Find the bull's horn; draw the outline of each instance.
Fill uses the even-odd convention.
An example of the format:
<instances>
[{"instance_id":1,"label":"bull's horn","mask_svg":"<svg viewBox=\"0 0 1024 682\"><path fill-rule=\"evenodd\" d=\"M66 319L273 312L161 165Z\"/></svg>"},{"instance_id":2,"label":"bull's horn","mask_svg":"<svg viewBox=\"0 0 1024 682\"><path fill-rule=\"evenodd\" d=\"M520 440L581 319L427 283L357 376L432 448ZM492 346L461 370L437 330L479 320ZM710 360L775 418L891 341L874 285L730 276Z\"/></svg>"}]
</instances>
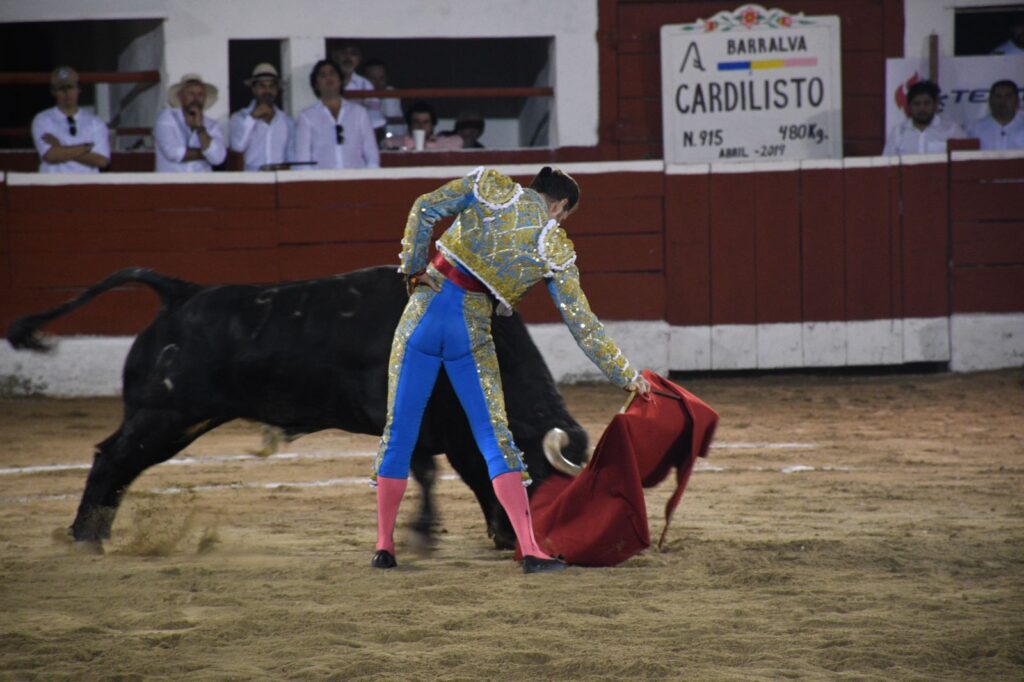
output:
<instances>
[{"instance_id":1,"label":"bull's horn","mask_svg":"<svg viewBox=\"0 0 1024 682\"><path fill-rule=\"evenodd\" d=\"M547 432L543 439L542 445L545 456L552 467L558 471L572 477L578 476L582 472L583 467L566 459L562 453L562 449L568 445L570 441L569 435L563 430L559 428L553 428Z\"/></svg>"}]
</instances>

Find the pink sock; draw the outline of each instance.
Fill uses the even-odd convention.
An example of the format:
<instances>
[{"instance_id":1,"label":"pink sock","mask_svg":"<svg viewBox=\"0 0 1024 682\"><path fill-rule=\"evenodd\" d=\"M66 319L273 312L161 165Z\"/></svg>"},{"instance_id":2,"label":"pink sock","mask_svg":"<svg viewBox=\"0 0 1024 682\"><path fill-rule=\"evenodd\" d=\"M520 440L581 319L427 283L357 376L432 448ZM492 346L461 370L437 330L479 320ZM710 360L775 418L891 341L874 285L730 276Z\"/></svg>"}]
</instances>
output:
<instances>
[{"instance_id":1,"label":"pink sock","mask_svg":"<svg viewBox=\"0 0 1024 682\"><path fill-rule=\"evenodd\" d=\"M378 526L376 550L384 549L394 555L395 549L393 536L399 508L403 496L407 485L407 478L389 478L378 475L377 482L377 512Z\"/></svg>"},{"instance_id":2,"label":"pink sock","mask_svg":"<svg viewBox=\"0 0 1024 682\"><path fill-rule=\"evenodd\" d=\"M551 557L541 550L535 539L527 494L522 482L521 472L509 472L498 476L492 479L492 484L497 496L512 524L523 555L528 555L546 559Z\"/></svg>"}]
</instances>

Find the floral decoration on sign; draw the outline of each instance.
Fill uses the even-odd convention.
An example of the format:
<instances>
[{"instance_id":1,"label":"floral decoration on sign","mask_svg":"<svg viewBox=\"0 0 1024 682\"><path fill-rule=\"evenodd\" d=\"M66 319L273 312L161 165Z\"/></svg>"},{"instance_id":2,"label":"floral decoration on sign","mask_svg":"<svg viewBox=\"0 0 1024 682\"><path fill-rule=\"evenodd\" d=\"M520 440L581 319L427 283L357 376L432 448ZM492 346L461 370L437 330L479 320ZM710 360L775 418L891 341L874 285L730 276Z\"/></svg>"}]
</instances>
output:
<instances>
[{"instance_id":1,"label":"floral decoration on sign","mask_svg":"<svg viewBox=\"0 0 1024 682\"><path fill-rule=\"evenodd\" d=\"M731 12L723 11L708 19L702 19L682 27L683 31L706 32L726 32L742 29L765 28L790 28L796 26L811 25L815 22L805 18L803 14L792 15L782 10L775 8L769 10L760 5L754 4L746 4Z\"/></svg>"}]
</instances>

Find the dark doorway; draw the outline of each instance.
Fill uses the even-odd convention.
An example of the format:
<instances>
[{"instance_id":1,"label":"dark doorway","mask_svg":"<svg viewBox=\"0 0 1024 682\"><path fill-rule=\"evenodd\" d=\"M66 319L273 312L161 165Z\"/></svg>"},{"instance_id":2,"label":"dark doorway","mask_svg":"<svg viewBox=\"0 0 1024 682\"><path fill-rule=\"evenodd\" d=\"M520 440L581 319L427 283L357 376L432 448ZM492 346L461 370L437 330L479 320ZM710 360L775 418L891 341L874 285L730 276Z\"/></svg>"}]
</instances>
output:
<instances>
[{"instance_id":1,"label":"dark doorway","mask_svg":"<svg viewBox=\"0 0 1024 682\"><path fill-rule=\"evenodd\" d=\"M957 9L955 16L955 56L990 55L995 48L1011 38L1010 33L1014 26L1024 27L1024 5L987 8L973 8Z\"/></svg>"}]
</instances>

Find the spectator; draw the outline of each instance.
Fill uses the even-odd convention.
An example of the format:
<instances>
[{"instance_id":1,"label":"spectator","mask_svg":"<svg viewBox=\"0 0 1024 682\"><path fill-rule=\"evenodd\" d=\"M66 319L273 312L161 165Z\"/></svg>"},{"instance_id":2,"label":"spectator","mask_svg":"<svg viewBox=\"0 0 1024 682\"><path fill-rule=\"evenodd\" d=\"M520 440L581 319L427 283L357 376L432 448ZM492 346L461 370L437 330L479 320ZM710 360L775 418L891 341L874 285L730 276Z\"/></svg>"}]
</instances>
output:
<instances>
[{"instance_id":1,"label":"spectator","mask_svg":"<svg viewBox=\"0 0 1024 682\"><path fill-rule=\"evenodd\" d=\"M359 47L350 43L342 46L332 52L332 57L335 63L340 67L344 82L343 91L370 91L374 89L372 81L356 72L362 61L362 53ZM378 145L385 135L386 120L381 111L381 101L377 98L362 98L357 101L368 111Z\"/></svg>"},{"instance_id":2,"label":"spectator","mask_svg":"<svg viewBox=\"0 0 1024 682\"><path fill-rule=\"evenodd\" d=\"M968 128L968 136L980 139L981 150L1017 150L1024 149L1024 115L1018 110L1020 90L1013 80L1001 80L991 84L988 103L990 114L972 123Z\"/></svg>"},{"instance_id":3,"label":"spectator","mask_svg":"<svg viewBox=\"0 0 1024 682\"><path fill-rule=\"evenodd\" d=\"M192 73L184 75L178 83L169 89L168 100L171 107L163 110L158 116L153 131L156 150L156 172L209 172L224 161L227 153L221 129L217 121L204 113L217 99L218 91L216 87L203 81L200 75Z\"/></svg>"},{"instance_id":4,"label":"spectator","mask_svg":"<svg viewBox=\"0 0 1024 682\"><path fill-rule=\"evenodd\" d=\"M383 143L383 137L393 138L398 137L403 137L408 133L400 98L383 98L366 102L375 131L379 134L378 141ZM388 84L388 75L386 63L379 60L368 60L363 67L365 75L376 91L395 89ZM375 109L370 106L371 101L380 101L380 106ZM381 131L385 131L383 136L379 136ZM379 120L383 120L382 125Z\"/></svg>"},{"instance_id":5,"label":"spectator","mask_svg":"<svg viewBox=\"0 0 1024 682\"><path fill-rule=\"evenodd\" d=\"M374 90L373 85L368 79L360 75L357 70L362 60L362 53L360 48L353 44L345 44L331 53L332 60L339 68L342 75L344 90Z\"/></svg>"},{"instance_id":6,"label":"spectator","mask_svg":"<svg viewBox=\"0 0 1024 682\"><path fill-rule=\"evenodd\" d=\"M883 155L908 155L934 153L945 153L948 139L962 138L966 136L962 128L954 122L943 120L937 113L940 88L935 83L926 80L915 83L907 91L907 108L908 118L893 128L888 135Z\"/></svg>"},{"instance_id":7,"label":"spectator","mask_svg":"<svg viewBox=\"0 0 1024 682\"><path fill-rule=\"evenodd\" d=\"M244 164L246 172L278 167L285 162L294 160L295 136L295 122L275 104L280 92L280 81L277 69L270 63L261 63L254 68L251 78L244 82L251 87L254 99L249 105L232 116L229 123L229 136L231 149L244 155Z\"/></svg>"},{"instance_id":8,"label":"spectator","mask_svg":"<svg viewBox=\"0 0 1024 682\"><path fill-rule=\"evenodd\" d=\"M79 77L75 70L65 65L55 69L51 74L51 92L57 105L35 115L31 127L32 137L40 158L39 173L98 173L101 168L106 168L110 161L109 133L106 124L94 115L79 108L78 103L80 94Z\"/></svg>"},{"instance_id":9,"label":"spectator","mask_svg":"<svg viewBox=\"0 0 1024 682\"><path fill-rule=\"evenodd\" d=\"M376 168L380 166L379 151L367 111L363 106L343 99L341 95L344 77L337 64L328 60L320 60L315 64L310 76L310 84L319 101L304 110L299 114L296 135L296 159L300 161L315 161L317 168Z\"/></svg>"},{"instance_id":10,"label":"spectator","mask_svg":"<svg viewBox=\"0 0 1024 682\"><path fill-rule=\"evenodd\" d=\"M454 129L454 133L462 138L464 148L482 149L484 145L478 141L484 130L484 119L479 111L465 111L460 114L456 121Z\"/></svg>"},{"instance_id":11,"label":"spectator","mask_svg":"<svg viewBox=\"0 0 1024 682\"><path fill-rule=\"evenodd\" d=\"M998 55L1024 55L1024 17L1019 17L1013 21L1010 25L1009 31L1010 39L994 48L991 54Z\"/></svg>"},{"instance_id":12,"label":"spectator","mask_svg":"<svg viewBox=\"0 0 1024 682\"><path fill-rule=\"evenodd\" d=\"M412 136L412 131L419 130L425 130L425 141L424 148L428 150L450 150L462 148L462 138L458 136L436 136L437 115L435 109L427 102L421 100L414 103L407 112L406 119L410 134L401 139L391 140L387 148L392 149L410 150L415 148Z\"/></svg>"}]
</instances>

